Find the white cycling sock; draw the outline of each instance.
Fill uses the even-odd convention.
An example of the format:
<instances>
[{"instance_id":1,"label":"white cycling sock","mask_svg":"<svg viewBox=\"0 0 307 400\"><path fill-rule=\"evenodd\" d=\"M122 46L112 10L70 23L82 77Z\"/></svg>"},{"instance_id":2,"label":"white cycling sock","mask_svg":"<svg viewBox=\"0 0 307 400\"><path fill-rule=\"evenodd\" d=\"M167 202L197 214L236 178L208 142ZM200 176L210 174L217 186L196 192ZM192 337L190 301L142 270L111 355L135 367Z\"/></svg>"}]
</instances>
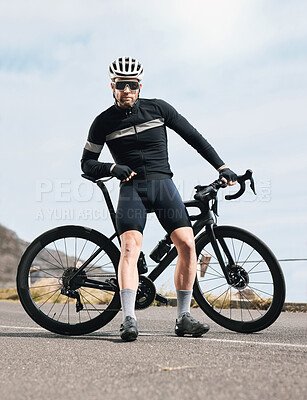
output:
<instances>
[{"instance_id":1,"label":"white cycling sock","mask_svg":"<svg viewBox=\"0 0 307 400\"><path fill-rule=\"evenodd\" d=\"M177 307L178 319L180 319L184 313L188 312L189 314L190 312L190 307L192 295L192 290L177 290Z\"/></svg>"},{"instance_id":2,"label":"white cycling sock","mask_svg":"<svg viewBox=\"0 0 307 400\"><path fill-rule=\"evenodd\" d=\"M136 296L136 291L135 291L131 289L122 289L124 290L120 290L120 294L121 302L123 313L123 320L128 316L130 316L136 319L135 312L134 313Z\"/></svg>"}]
</instances>

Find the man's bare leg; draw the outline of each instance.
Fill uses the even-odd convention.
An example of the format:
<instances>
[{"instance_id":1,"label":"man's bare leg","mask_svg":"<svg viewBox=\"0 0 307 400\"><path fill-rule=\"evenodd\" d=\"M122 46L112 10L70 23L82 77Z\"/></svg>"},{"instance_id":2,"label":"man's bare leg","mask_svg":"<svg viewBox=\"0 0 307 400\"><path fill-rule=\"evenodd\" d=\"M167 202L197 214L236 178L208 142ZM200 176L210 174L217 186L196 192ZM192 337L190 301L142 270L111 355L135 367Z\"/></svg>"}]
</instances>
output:
<instances>
[{"instance_id":1,"label":"man's bare leg","mask_svg":"<svg viewBox=\"0 0 307 400\"><path fill-rule=\"evenodd\" d=\"M120 258L118 275L121 301L123 313L123 322L120 328L121 338L125 341L132 341L136 339L138 335L138 331L135 313L135 303L137 290L139 281L138 276L137 264L142 244L142 235L140 232L133 230L124 232L120 237L121 241L121 256Z\"/></svg>"},{"instance_id":2,"label":"man's bare leg","mask_svg":"<svg viewBox=\"0 0 307 400\"><path fill-rule=\"evenodd\" d=\"M190 306L191 302L193 285L195 280L197 268L197 260L195 246L195 242L192 228L188 227L184 227L174 230L171 235L171 238L178 252L178 258L176 266L174 279L177 292L177 305L178 317L175 328L175 333L179 336L183 336L186 334L190 334L194 336L200 336L207 332L210 328L209 325L201 323L192 318L190 314Z\"/></svg>"}]
</instances>

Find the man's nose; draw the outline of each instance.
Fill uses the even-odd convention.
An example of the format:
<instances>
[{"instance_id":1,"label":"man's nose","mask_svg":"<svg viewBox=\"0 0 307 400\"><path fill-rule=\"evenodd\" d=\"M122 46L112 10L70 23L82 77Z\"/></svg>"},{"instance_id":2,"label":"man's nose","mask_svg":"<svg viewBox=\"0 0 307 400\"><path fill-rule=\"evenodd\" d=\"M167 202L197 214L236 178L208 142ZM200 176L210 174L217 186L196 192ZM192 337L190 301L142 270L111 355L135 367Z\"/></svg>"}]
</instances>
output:
<instances>
[{"instance_id":1,"label":"man's nose","mask_svg":"<svg viewBox=\"0 0 307 400\"><path fill-rule=\"evenodd\" d=\"M130 93L131 91L130 87L128 86L130 85L126 85L125 89L124 90L125 93Z\"/></svg>"}]
</instances>

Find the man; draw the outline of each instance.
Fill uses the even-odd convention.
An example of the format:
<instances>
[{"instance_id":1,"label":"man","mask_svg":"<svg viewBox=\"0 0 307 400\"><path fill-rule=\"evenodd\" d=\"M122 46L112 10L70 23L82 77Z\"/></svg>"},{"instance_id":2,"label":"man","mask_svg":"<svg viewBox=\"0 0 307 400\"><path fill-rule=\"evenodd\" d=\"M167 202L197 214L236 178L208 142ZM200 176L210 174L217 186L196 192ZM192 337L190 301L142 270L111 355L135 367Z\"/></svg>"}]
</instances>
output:
<instances>
[{"instance_id":1,"label":"man","mask_svg":"<svg viewBox=\"0 0 307 400\"><path fill-rule=\"evenodd\" d=\"M221 179L231 185L236 184L236 174L227 167L212 147L191 124L164 100L139 98L143 73L143 67L137 60L130 57L122 57L114 61L109 67L109 71L115 104L97 116L91 126L81 162L83 172L97 179L106 176L114 176L121 181L116 217L116 223L121 243L121 254L118 271L118 276L123 314L123 322L120 328L121 339L125 341L134 341L139 334L134 310L138 280L137 262L141 248L147 211L154 211L176 247L178 255L174 279L177 292L178 316L174 332L180 336L187 334L200 336L209 330L209 325L198 322L190 315L190 306L197 265L194 237L187 211L172 180L172 174L168 161L166 127L171 128L200 153L219 173ZM109 148L115 163L98 162L98 158L105 142Z\"/></svg>"}]
</instances>

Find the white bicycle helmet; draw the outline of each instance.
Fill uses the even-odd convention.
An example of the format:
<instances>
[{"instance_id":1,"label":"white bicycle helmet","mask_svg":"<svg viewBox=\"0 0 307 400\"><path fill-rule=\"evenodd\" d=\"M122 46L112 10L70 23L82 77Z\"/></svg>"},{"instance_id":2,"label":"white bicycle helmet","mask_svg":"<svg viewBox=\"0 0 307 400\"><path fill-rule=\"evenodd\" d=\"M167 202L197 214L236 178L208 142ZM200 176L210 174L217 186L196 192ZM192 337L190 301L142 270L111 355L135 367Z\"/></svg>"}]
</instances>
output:
<instances>
[{"instance_id":1,"label":"white bicycle helmet","mask_svg":"<svg viewBox=\"0 0 307 400\"><path fill-rule=\"evenodd\" d=\"M116 78L135 78L141 81L144 74L143 65L138 62L138 60L131 57L120 57L110 64L109 69L109 76L113 82Z\"/></svg>"}]
</instances>

